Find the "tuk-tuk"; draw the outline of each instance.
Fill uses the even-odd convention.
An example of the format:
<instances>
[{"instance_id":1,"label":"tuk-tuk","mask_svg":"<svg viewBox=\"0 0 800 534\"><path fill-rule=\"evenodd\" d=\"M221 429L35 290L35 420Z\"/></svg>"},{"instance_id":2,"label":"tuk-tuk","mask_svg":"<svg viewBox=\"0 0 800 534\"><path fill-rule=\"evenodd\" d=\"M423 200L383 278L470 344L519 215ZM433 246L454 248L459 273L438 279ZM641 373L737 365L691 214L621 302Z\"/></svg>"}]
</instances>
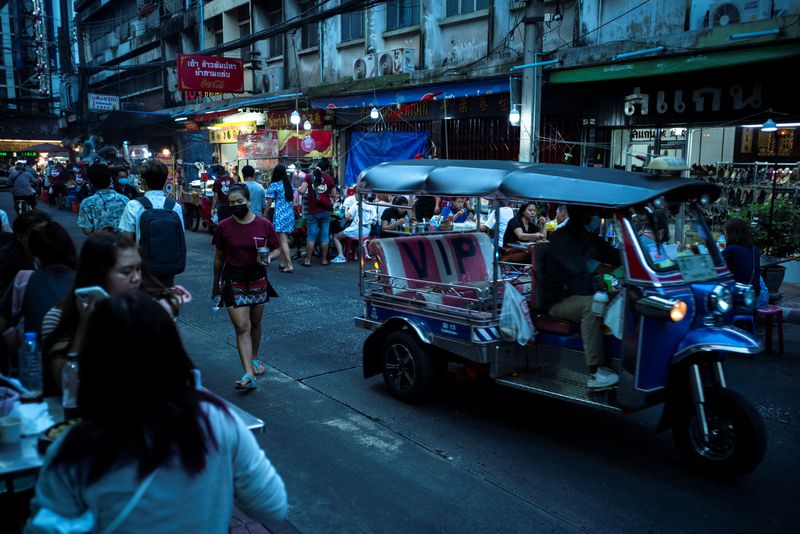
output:
<instances>
[{"instance_id":1,"label":"tuk-tuk","mask_svg":"<svg viewBox=\"0 0 800 534\"><path fill-rule=\"evenodd\" d=\"M372 330L363 346L364 378L382 374L389 391L400 400L419 403L432 393L450 364L456 362L505 386L618 413L631 413L656 404L665 404L658 430L672 428L675 446L692 466L717 477L741 478L759 465L767 444L762 418L747 399L727 387L722 363L730 354L751 355L762 351L759 339L732 325L737 314L753 314L754 289L734 282L701 211L719 197L720 189L712 183L674 176L562 165L495 161L416 160L384 163L361 172L358 184L360 203L370 194L465 197L489 202L498 222L501 207L527 201L571 206L595 215L593 230L617 248L622 269L601 279L612 300L605 308L604 350L620 380L612 387L597 389L588 387L579 325L551 317L542 302L541 282L547 278L548 241L528 244L530 262L514 263L499 261L503 236L480 232L484 216L477 208L475 224L445 227L420 223L364 243L359 283L364 302L363 316L354 318L357 326ZM501 322L506 291L517 291L525 299L535 335L523 344L504 335ZM654 224L653 215L659 211L668 222L664 238L649 241L642 237L642 227Z\"/></svg>"}]
</instances>

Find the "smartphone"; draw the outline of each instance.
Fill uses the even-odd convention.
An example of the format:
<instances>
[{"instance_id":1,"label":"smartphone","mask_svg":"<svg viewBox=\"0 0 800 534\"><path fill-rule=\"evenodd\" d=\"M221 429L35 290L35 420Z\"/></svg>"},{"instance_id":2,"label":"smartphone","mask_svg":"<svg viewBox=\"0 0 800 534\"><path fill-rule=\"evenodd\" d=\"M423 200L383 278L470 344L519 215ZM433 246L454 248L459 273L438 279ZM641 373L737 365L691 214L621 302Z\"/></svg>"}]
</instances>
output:
<instances>
[{"instance_id":1,"label":"smartphone","mask_svg":"<svg viewBox=\"0 0 800 534\"><path fill-rule=\"evenodd\" d=\"M97 299L100 298L108 298L109 296L107 292L103 288L99 286L89 286L75 289L74 293L76 297L87 302L93 298Z\"/></svg>"}]
</instances>

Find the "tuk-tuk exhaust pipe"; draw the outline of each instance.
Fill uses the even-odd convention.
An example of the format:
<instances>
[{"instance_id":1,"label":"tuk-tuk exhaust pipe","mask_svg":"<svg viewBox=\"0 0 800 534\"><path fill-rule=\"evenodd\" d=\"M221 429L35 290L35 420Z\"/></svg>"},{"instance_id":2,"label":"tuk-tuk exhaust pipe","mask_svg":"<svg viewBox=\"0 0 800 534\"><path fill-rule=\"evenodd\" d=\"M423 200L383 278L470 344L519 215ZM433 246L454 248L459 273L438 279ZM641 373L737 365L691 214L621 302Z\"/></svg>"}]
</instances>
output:
<instances>
[{"instance_id":1,"label":"tuk-tuk exhaust pipe","mask_svg":"<svg viewBox=\"0 0 800 534\"><path fill-rule=\"evenodd\" d=\"M704 398L703 385L698 364L693 364L690 368L691 372L690 383L691 384L692 396L697 412L697 416L700 421L704 440L709 440L709 434L708 425L705 413L704 406L705 399Z\"/></svg>"}]
</instances>

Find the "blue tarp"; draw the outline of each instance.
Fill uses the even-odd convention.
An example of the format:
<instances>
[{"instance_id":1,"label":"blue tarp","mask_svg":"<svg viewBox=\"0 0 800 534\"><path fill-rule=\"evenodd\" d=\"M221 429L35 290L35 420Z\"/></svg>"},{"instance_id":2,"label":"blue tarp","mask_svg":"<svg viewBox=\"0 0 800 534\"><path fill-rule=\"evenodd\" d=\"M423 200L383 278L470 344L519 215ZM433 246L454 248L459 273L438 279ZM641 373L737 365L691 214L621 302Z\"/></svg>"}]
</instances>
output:
<instances>
[{"instance_id":1,"label":"blue tarp","mask_svg":"<svg viewBox=\"0 0 800 534\"><path fill-rule=\"evenodd\" d=\"M207 132L190 132L180 134L181 149L180 154L180 158L184 161L183 172L184 181L187 182L198 179L198 171L194 165L195 162L211 163L214 153L214 146L209 142Z\"/></svg>"},{"instance_id":2,"label":"blue tarp","mask_svg":"<svg viewBox=\"0 0 800 534\"><path fill-rule=\"evenodd\" d=\"M371 166L390 161L414 159L417 154L427 155L428 132L352 132L350 139L350 151L347 158L346 175L346 185L350 186L355 183L361 171Z\"/></svg>"},{"instance_id":3,"label":"blue tarp","mask_svg":"<svg viewBox=\"0 0 800 534\"><path fill-rule=\"evenodd\" d=\"M364 108L375 106L385 106L418 102L426 95L440 94L436 96L436 100L483 96L493 94L509 93L509 82L507 77L502 78L437 85L421 86L400 89L396 91L387 91L335 97L312 99L312 108L321 109Z\"/></svg>"}]
</instances>

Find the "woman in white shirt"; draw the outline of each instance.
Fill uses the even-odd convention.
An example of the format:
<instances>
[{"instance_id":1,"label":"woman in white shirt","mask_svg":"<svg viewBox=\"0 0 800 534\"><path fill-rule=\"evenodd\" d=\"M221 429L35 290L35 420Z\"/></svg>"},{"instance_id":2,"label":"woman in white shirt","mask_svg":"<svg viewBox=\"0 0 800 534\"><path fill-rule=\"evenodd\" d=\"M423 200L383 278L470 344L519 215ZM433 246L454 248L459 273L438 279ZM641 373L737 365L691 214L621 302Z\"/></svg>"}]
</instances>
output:
<instances>
[{"instance_id":1,"label":"woman in white shirt","mask_svg":"<svg viewBox=\"0 0 800 534\"><path fill-rule=\"evenodd\" d=\"M110 527L117 532L192 532L227 533L234 501L247 515L263 523L284 520L288 509L284 483L241 420L217 397L194 386L193 364L184 349L174 323L164 308L149 296L135 293L99 301L90 316L86 336L80 355L78 406L81 420L50 447L38 483L26 532L52 532L54 526L75 525L75 532L106 532Z\"/></svg>"}]
</instances>

